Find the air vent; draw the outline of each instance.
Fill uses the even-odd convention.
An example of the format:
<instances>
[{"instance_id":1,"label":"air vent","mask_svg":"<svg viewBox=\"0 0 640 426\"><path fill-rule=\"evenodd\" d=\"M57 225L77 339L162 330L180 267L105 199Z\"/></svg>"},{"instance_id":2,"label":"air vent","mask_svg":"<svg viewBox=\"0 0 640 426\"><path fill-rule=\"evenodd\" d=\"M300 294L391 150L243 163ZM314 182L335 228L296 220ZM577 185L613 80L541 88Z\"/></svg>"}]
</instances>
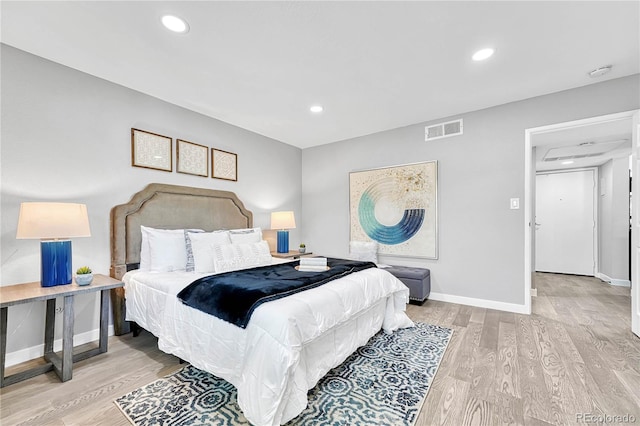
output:
<instances>
[{"instance_id":1,"label":"air vent","mask_svg":"<svg viewBox=\"0 0 640 426\"><path fill-rule=\"evenodd\" d=\"M593 153L591 154L579 154L560 157L545 157L544 160L545 162L554 161L560 161L576 159L593 157L597 157L602 155L602 153Z\"/></svg>"},{"instance_id":2,"label":"air vent","mask_svg":"<svg viewBox=\"0 0 640 426\"><path fill-rule=\"evenodd\" d=\"M545 162L594 157L603 155L621 148L630 142L626 139L614 139L614 140L598 142L593 141L583 142L577 145L552 147L544 154L543 159Z\"/></svg>"},{"instance_id":3,"label":"air vent","mask_svg":"<svg viewBox=\"0 0 640 426\"><path fill-rule=\"evenodd\" d=\"M463 134L463 119L447 122L425 127L425 141L428 141L436 139L458 135Z\"/></svg>"}]
</instances>

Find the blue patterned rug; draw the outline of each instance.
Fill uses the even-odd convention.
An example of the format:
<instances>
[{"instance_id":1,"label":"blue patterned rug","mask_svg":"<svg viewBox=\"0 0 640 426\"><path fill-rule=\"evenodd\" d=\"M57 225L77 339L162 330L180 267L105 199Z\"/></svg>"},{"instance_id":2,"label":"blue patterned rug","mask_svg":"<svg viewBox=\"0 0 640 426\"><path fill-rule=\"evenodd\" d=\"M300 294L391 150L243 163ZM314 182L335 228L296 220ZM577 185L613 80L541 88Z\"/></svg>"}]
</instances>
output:
<instances>
[{"instance_id":1,"label":"blue patterned rug","mask_svg":"<svg viewBox=\"0 0 640 426\"><path fill-rule=\"evenodd\" d=\"M360 348L342 364L329 372L308 394L309 406L287 425L410 425L414 424L452 334L450 329L416 322L416 327L397 331L390 335L379 332L366 345ZM237 404L235 387L223 380L188 365L180 371L147 385L117 399L115 402L133 425L249 425Z\"/></svg>"}]
</instances>

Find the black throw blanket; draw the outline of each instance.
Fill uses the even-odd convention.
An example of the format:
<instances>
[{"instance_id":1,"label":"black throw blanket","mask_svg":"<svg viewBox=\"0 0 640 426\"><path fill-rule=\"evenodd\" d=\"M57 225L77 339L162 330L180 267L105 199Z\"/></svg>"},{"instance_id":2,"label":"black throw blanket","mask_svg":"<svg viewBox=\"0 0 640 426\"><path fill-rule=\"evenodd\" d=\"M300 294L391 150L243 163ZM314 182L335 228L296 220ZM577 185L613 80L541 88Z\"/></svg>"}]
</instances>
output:
<instances>
[{"instance_id":1,"label":"black throw blanket","mask_svg":"<svg viewBox=\"0 0 640 426\"><path fill-rule=\"evenodd\" d=\"M189 306L215 316L245 329L252 313L260 304L316 287L354 272L376 267L375 263L329 258L328 262L329 270L320 272L299 272L294 267L299 265L299 261L295 262L260 267L208 276L198 279L186 287L178 294L178 298L184 303Z\"/></svg>"}]
</instances>

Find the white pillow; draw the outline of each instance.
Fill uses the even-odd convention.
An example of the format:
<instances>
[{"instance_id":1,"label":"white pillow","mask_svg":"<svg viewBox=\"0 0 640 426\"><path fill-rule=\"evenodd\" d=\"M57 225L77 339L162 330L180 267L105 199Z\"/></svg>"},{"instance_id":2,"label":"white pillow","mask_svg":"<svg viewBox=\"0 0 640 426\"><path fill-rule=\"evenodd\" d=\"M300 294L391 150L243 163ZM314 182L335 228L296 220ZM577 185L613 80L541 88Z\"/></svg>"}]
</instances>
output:
<instances>
[{"instance_id":1,"label":"white pillow","mask_svg":"<svg viewBox=\"0 0 640 426\"><path fill-rule=\"evenodd\" d=\"M367 261L377 263L377 257L378 243L374 241L350 241L350 258L353 260Z\"/></svg>"},{"instance_id":2,"label":"white pillow","mask_svg":"<svg viewBox=\"0 0 640 426\"><path fill-rule=\"evenodd\" d=\"M163 232L165 233L156 232L150 233L148 237L151 263L150 268L151 271L162 272L185 271L187 260L186 246L184 236L184 231L180 229L180 232Z\"/></svg>"},{"instance_id":3,"label":"white pillow","mask_svg":"<svg viewBox=\"0 0 640 426\"><path fill-rule=\"evenodd\" d=\"M230 230L229 233L232 243L258 243L262 241L262 235L261 228L251 228Z\"/></svg>"},{"instance_id":4,"label":"white pillow","mask_svg":"<svg viewBox=\"0 0 640 426\"><path fill-rule=\"evenodd\" d=\"M272 260L268 243L263 240L256 243L242 243L216 246L214 250L215 254L214 258L215 270L218 273L225 272L252 267L268 265L271 264Z\"/></svg>"},{"instance_id":5,"label":"white pillow","mask_svg":"<svg viewBox=\"0 0 640 426\"><path fill-rule=\"evenodd\" d=\"M213 231L215 232L191 233L187 234L191 244L193 259L193 271L200 273L211 273L216 272L214 261L215 252L214 250L216 246L223 245L230 245L231 241L228 231Z\"/></svg>"},{"instance_id":6,"label":"white pillow","mask_svg":"<svg viewBox=\"0 0 640 426\"><path fill-rule=\"evenodd\" d=\"M152 270L152 263L150 243L150 235L156 235L159 239L164 235L182 235L184 245L184 229L171 230L152 228L151 227L141 226L141 230L142 238L141 242L140 263L139 269L144 270Z\"/></svg>"}]
</instances>

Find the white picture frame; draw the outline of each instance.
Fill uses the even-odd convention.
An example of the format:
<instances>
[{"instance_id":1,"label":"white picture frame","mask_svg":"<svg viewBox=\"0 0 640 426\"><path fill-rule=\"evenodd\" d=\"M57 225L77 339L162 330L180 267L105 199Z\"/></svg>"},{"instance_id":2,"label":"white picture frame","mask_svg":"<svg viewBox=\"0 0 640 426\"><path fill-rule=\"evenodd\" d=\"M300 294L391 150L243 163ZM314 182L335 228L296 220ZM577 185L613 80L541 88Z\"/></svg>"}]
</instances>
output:
<instances>
[{"instance_id":1,"label":"white picture frame","mask_svg":"<svg viewBox=\"0 0 640 426\"><path fill-rule=\"evenodd\" d=\"M349 176L350 200L350 241L378 241L378 254L384 255L438 259L437 187L438 179L438 168L437 161L418 163L351 172Z\"/></svg>"}]
</instances>

